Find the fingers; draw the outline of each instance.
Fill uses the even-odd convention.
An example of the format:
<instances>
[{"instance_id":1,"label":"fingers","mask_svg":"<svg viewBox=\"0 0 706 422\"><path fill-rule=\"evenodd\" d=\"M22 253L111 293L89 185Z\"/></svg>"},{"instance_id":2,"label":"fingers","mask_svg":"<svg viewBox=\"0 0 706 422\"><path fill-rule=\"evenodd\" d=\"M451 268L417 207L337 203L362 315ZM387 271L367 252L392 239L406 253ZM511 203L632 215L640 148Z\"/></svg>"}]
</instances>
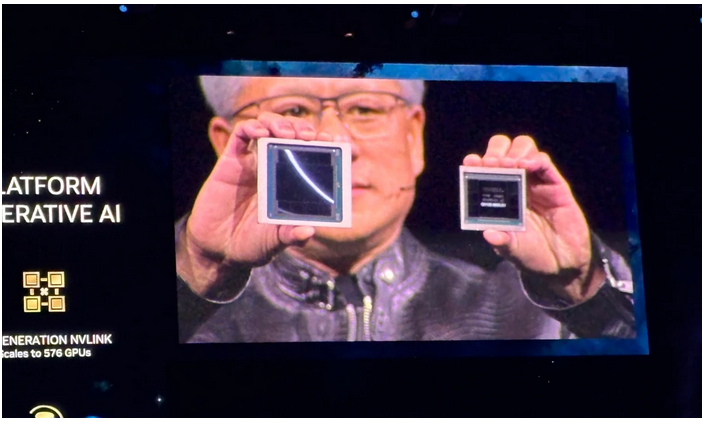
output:
<instances>
[{"instance_id":1,"label":"fingers","mask_svg":"<svg viewBox=\"0 0 706 422\"><path fill-rule=\"evenodd\" d=\"M511 147L506 155L507 157L518 158L531 154L538 151L536 144L533 138L526 136L517 136L513 141Z\"/></svg>"},{"instance_id":2,"label":"fingers","mask_svg":"<svg viewBox=\"0 0 706 422\"><path fill-rule=\"evenodd\" d=\"M495 135L489 140L486 152L482 160L483 166L490 167L498 167L500 163L500 158L505 156L510 149L512 142L507 136L501 135Z\"/></svg>"},{"instance_id":3,"label":"fingers","mask_svg":"<svg viewBox=\"0 0 706 422\"><path fill-rule=\"evenodd\" d=\"M494 230L487 230L482 233L485 239L493 248L498 255L505 257L512 255L512 252L516 245L516 239L514 233L510 232L505 232Z\"/></svg>"},{"instance_id":4,"label":"fingers","mask_svg":"<svg viewBox=\"0 0 706 422\"><path fill-rule=\"evenodd\" d=\"M515 168L519 167L518 160L532 156L538 153L538 149L534 140L528 136L519 136L512 140L508 137L504 135L496 135L490 138L485 154L481 157L476 154L472 154L468 155L464 158L463 165L468 166L500 167L511 168Z\"/></svg>"},{"instance_id":5,"label":"fingers","mask_svg":"<svg viewBox=\"0 0 706 422\"><path fill-rule=\"evenodd\" d=\"M315 228L308 226L268 226L275 229L267 232L273 236L267 236L272 240L269 244L267 254L270 258L280 253L291 246L304 246L309 239L315 235Z\"/></svg>"},{"instance_id":6,"label":"fingers","mask_svg":"<svg viewBox=\"0 0 706 422\"><path fill-rule=\"evenodd\" d=\"M317 131L313 125L305 120L289 116L285 117L274 113L264 112L256 119L252 119L237 123L234 128L224 153L232 156L236 156L246 154L251 140L266 137L306 140L310 141L315 140L329 142L335 140L331 134Z\"/></svg>"},{"instance_id":7,"label":"fingers","mask_svg":"<svg viewBox=\"0 0 706 422\"><path fill-rule=\"evenodd\" d=\"M269 136L270 132L263 124L255 120L249 120L236 124L224 151L224 155L235 156L247 153L247 151L250 140Z\"/></svg>"},{"instance_id":8,"label":"fingers","mask_svg":"<svg viewBox=\"0 0 706 422\"><path fill-rule=\"evenodd\" d=\"M285 117L274 113L264 112L258 117L258 121L262 123L265 127L269 129L273 137L306 140L333 140L333 137L325 133L317 131L314 125L303 119L289 116Z\"/></svg>"},{"instance_id":9,"label":"fingers","mask_svg":"<svg viewBox=\"0 0 706 422\"><path fill-rule=\"evenodd\" d=\"M333 142L335 137L327 132L318 132L316 136L315 140L320 141L329 142Z\"/></svg>"},{"instance_id":10,"label":"fingers","mask_svg":"<svg viewBox=\"0 0 706 422\"><path fill-rule=\"evenodd\" d=\"M545 183L558 184L566 183L549 156L543 152L536 152L528 156L522 158L517 161L517 166L520 168L524 168L527 172L536 176L541 181Z\"/></svg>"},{"instance_id":11,"label":"fingers","mask_svg":"<svg viewBox=\"0 0 706 422\"><path fill-rule=\"evenodd\" d=\"M295 132L295 138L302 140L316 140L317 132L314 126L308 122L302 119L295 118L295 117L288 116L283 118L292 125L291 126Z\"/></svg>"},{"instance_id":12,"label":"fingers","mask_svg":"<svg viewBox=\"0 0 706 422\"><path fill-rule=\"evenodd\" d=\"M278 138L284 138L295 139L297 134L293 123L282 116L273 113L265 112L259 115L257 119L260 123L270 131L270 136ZM304 130L302 126L299 128L304 132L314 132L313 128L309 131Z\"/></svg>"},{"instance_id":13,"label":"fingers","mask_svg":"<svg viewBox=\"0 0 706 422\"><path fill-rule=\"evenodd\" d=\"M483 158L483 165L489 167L504 167L513 168L517 167L517 160L538 151L535 141L530 136L519 136L511 141L507 136L501 135L496 135L490 139L486 153Z\"/></svg>"},{"instance_id":14,"label":"fingers","mask_svg":"<svg viewBox=\"0 0 706 422\"><path fill-rule=\"evenodd\" d=\"M475 154L469 154L464 158L463 163L464 166L472 166L481 167L483 164L482 158L479 155Z\"/></svg>"},{"instance_id":15,"label":"fingers","mask_svg":"<svg viewBox=\"0 0 706 422\"><path fill-rule=\"evenodd\" d=\"M565 184L565 181L549 156L544 152L540 152L533 138L526 136L519 136L510 141L508 137L503 135L496 135L491 138L485 155L479 160L479 156L474 154L467 156L464 160L464 165L475 166L515 168L523 168L530 174L535 175L540 182L551 184Z\"/></svg>"}]
</instances>

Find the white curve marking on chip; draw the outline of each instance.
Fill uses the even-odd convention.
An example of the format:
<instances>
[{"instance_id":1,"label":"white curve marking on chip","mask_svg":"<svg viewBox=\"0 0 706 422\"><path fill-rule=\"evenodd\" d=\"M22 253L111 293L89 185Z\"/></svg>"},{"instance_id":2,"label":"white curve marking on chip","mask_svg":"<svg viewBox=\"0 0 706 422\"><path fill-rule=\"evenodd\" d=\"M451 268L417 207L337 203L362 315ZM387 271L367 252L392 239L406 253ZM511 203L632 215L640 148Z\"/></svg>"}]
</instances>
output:
<instances>
[{"instance_id":1,"label":"white curve marking on chip","mask_svg":"<svg viewBox=\"0 0 706 422\"><path fill-rule=\"evenodd\" d=\"M284 150L288 158L297 171L302 177L316 192L330 203L334 205L334 200L325 194L308 176L301 167L290 150Z\"/></svg>"}]
</instances>

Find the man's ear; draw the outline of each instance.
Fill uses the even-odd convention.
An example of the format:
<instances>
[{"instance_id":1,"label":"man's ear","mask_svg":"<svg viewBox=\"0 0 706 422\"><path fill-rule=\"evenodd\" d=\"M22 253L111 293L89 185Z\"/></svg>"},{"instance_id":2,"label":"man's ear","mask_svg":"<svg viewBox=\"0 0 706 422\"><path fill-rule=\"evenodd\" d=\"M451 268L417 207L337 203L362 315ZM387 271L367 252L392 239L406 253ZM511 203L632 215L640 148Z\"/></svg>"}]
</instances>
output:
<instances>
[{"instance_id":1,"label":"man's ear","mask_svg":"<svg viewBox=\"0 0 706 422\"><path fill-rule=\"evenodd\" d=\"M218 157L220 157L224 150L230 138L232 129L228 121L221 117L213 117L209 124L208 133L210 141Z\"/></svg>"},{"instance_id":2,"label":"man's ear","mask_svg":"<svg viewBox=\"0 0 706 422\"><path fill-rule=\"evenodd\" d=\"M410 122L408 138L413 170L416 178L420 175L424 169L425 165L424 142L425 110L420 106L413 106Z\"/></svg>"}]
</instances>

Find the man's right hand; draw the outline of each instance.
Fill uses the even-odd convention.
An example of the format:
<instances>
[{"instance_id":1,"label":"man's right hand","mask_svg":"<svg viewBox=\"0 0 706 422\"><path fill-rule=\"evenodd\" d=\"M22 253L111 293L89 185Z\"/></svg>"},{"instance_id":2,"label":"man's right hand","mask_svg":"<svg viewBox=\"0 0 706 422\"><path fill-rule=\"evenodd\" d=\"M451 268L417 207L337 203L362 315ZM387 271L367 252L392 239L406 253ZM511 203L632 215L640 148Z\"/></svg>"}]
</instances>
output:
<instances>
[{"instance_id":1,"label":"man's right hand","mask_svg":"<svg viewBox=\"0 0 706 422\"><path fill-rule=\"evenodd\" d=\"M200 190L184 231L180 235L177 247L177 272L197 294L204 295L219 282L219 277L223 277L229 266L254 267L265 265L278 253L288 246L303 244L315 234L314 228L306 226L283 226L258 223L257 174L256 139L267 137L307 140L333 141L333 137L326 133L318 133L313 126L304 120L270 113L263 113L260 117L235 124L227 143L210 175Z\"/></svg>"}]
</instances>

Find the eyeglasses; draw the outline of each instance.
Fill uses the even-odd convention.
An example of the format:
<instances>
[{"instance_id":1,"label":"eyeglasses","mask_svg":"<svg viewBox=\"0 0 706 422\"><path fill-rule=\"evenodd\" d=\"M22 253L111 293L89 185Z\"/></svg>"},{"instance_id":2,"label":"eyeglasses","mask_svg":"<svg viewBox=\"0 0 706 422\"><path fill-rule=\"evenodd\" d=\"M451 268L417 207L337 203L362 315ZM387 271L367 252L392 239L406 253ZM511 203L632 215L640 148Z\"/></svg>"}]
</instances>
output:
<instances>
[{"instance_id":1,"label":"eyeglasses","mask_svg":"<svg viewBox=\"0 0 706 422\"><path fill-rule=\"evenodd\" d=\"M318 129L325 110L330 104L344 125L354 137L363 138L377 136L383 136L389 132L392 113L398 106L408 106L410 102L395 94L383 92L352 92L333 98L323 98L306 95L285 95L272 97L250 103L239 109L233 116L236 120L255 118L262 112L270 112L284 116L291 116L304 119Z\"/></svg>"}]
</instances>

